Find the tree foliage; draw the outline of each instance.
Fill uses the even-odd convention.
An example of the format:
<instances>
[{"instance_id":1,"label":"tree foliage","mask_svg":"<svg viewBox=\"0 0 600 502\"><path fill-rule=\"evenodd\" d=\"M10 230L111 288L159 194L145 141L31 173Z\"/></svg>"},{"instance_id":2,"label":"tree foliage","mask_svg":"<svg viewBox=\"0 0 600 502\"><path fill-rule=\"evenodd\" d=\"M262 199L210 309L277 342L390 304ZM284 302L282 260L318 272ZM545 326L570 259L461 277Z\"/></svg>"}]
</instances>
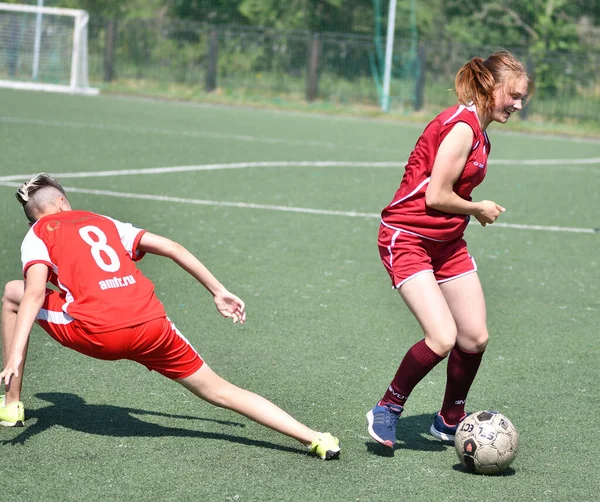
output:
<instances>
[{"instance_id":1,"label":"tree foliage","mask_svg":"<svg viewBox=\"0 0 600 502\"><path fill-rule=\"evenodd\" d=\"M416 27L420 39L424 41L450 37L457 41L487 45L519 46L537 44L547 50L559 50L577 44L576 27L584 16L594 25L600 24L600 5L598 1L582 0L465 0L397 0L396 30L401 33ZM178 19L217 24L236 24L269 27L280 29L303 29L322 32L373 33L375 20L378 16L382 23L387 23L388 0L134 0L46 0L44 4L85 9L93 14L105 16L147 17L167 15Z\"/></svg>"}]
</instances>

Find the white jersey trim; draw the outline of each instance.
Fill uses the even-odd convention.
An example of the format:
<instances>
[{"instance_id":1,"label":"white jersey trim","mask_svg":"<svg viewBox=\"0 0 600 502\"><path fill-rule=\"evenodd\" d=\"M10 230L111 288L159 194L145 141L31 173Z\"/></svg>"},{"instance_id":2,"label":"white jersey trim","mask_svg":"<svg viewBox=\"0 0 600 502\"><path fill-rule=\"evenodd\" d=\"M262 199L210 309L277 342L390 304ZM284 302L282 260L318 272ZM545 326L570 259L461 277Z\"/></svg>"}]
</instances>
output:
<instances>
[{"instance_id":1,"label":"white jersey trim","mask_svg":"<svg viewBox=\"0 0 600 502\"><path fill-rule=\"evenodd\" d=\"M133 257L133 247L136 239L139 233L143 231L143 229L136 228L130 223L124 223L111 217L102 215L106 218L112 221L115 225L119 234L120 239L124 247L132 259Z\"/></svg>"},{"instance_id":2,"label":"white jersey trim","mask_svg":"<svg viewBox=\"0 0 600 502\"><path fill-rule=\"evenodd\" d=\"M22 270L24 271L27 265L31 262L44 262L52 264L53 269L56 273L56 267L51 260L48 250L45 244L35 233L33 226L28 232L22 242L21 249Z\"/></svg>"},{"instance_id":3,"label":"white jersey trim","mask_svg":"<svg viewBox=\"0 0 600 502\"><path fill-rule=\"evenodd\" d=\"M464 110L467 110L475 114L475 115L478 119L476 108L475 105L471 103L467 106L462 104L460 105L459 106L457 110L450 118L445 121L443 125L447 125L450 122L456 117Z\"/></svg>"},{"instance_id":4,"label":"white jersey trim","mask_svg":"<svg viewBox=\"0 0 600 502\"><path fill-rule=\"evenodd\" d=\"M430 181L430 177L428 177L419 184L412 192L398 200L393 202L388 207L392 207L408 199L420 191L422 187L429 183Z\"/></svg>"}]
</instances>

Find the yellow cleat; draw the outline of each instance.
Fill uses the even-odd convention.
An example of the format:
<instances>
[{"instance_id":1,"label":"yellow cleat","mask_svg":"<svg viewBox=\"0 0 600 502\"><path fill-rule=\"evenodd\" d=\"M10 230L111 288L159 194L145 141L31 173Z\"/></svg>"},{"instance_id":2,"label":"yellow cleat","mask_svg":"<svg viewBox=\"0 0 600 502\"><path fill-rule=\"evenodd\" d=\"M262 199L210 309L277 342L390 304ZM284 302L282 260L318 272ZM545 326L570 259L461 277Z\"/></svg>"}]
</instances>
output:
<instances>
[{"instance_id":1,"label":"yellow cleat","mask_svg":"<svg viewBox=\"0 0 600 502\"><path fill-rule=\"evenodd\" d=\"M340 453L339 439L333 436L329 433L319 433L316 439L314 439L309 448L309 452L314 454L325 461L339 457Z\"/></svg>"},{"instance_id":2,"label":"yellow cleat","mask_svg":"<svg viewBox=\"0 0 600 502\"><path fill-rule=\"evenodd\" d=\"M22 401L13 402L6 405L4 396L1 397L0 404L0 426L12 427L16 426L20 427L24 426L24 407Z\"/></svg>"}]
</instances>

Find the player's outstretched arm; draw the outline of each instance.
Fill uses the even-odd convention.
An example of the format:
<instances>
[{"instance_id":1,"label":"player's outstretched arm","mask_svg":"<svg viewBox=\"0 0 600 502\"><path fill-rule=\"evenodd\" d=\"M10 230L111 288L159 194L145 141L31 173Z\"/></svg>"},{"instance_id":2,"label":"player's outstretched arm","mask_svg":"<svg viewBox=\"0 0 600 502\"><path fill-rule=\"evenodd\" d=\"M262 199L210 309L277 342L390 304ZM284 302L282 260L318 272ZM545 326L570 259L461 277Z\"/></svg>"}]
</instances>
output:
<instances>
[{"instance_id":1,"label":"player's outstretched arm","mask_svg":"<svg viewBox=\"0 0 600 502\"><path fill-rule=\"evenodd\" d=\"M36 318L43 304L46 292L46 286L48 275L48 267L44 264L38 263L29 267L26 272L25 291L18 310L14 333L5 366L0 375L0 383L3 379L6 386L10 387L10 382L13 376L18 377L20 368L23 361L30 333Z\"/></svg>"},{"instance_id":2,"label":"player's outstretched arm","mask_svg":"<svg viewBox=\"0 0 600 502\"><path fill-rule=\"evenodd\" d=\"M234 323L238 322L243 323L246 317L244 302L235 295L229 292L203 264L190 252L185 247L178 243L167 238L149 232L145 232L141 238L138 245L140 251L167 257L171 259L201 283L213 296L217 310L225 317L232 318Z\"/></svg>"}]
</instances>

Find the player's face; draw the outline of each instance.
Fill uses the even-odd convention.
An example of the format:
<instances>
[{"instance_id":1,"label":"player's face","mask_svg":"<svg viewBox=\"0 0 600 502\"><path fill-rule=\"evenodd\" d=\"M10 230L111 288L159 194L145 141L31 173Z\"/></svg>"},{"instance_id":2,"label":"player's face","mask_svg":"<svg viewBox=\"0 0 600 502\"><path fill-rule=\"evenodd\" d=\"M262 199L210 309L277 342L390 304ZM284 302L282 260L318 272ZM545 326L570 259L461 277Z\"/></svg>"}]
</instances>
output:
<instances>
[{"instance_id":1,"label":"player's face","mask_svg":"<svg viewBox=\"0 0 600 502\"><path fill-rule=\"evenodd\" d=\"M528 88L528 83L526 77L521 77L507 87L500 87L494 91L494 105L491 110L491 116L492 120L501 123L506 123L513 113L522 109L524 97L526 99Z\"/></svg>"}]
</instances>

